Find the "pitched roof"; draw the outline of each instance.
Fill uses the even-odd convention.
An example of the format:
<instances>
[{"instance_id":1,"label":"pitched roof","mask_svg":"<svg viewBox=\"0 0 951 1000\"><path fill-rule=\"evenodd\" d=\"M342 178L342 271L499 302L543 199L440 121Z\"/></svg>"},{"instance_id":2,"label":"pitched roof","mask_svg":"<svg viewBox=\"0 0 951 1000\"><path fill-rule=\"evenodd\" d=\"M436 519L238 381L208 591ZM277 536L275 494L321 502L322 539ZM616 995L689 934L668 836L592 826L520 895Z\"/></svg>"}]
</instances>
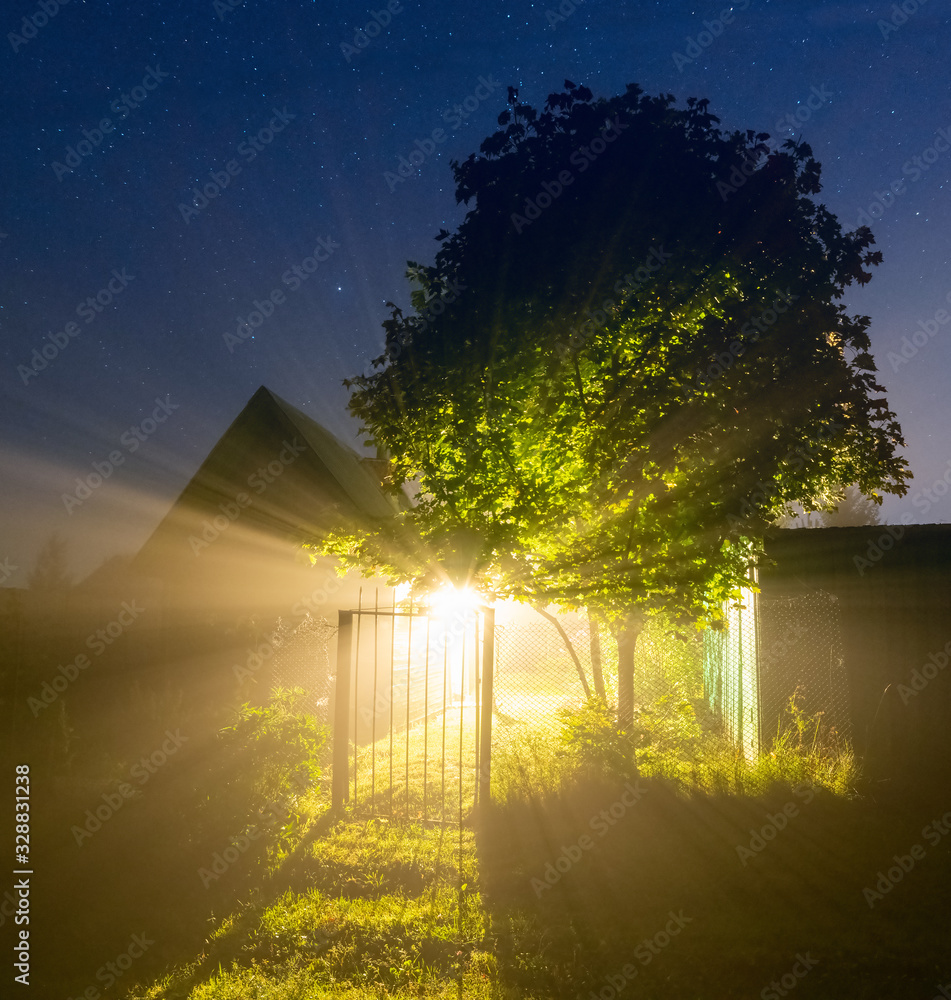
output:
<instances>
[{"instance_id":1,"label":"pitched roof","mask_svg":"<svg viewBox=\"0 0 951 1000\"><path fill-rule=\"evenodd\" d=\"M365 461L320 424L261 385L219 440L135 559L138 570L145 570L179 552L189 557L194 553L194 541L209 523L238 527L227 534L233 542L252 533L265 537L302 540L312 539L337 525L359 522L363 524L392 516L398 507L381 489L378 464Z\"/></svg>"}]
</instances>

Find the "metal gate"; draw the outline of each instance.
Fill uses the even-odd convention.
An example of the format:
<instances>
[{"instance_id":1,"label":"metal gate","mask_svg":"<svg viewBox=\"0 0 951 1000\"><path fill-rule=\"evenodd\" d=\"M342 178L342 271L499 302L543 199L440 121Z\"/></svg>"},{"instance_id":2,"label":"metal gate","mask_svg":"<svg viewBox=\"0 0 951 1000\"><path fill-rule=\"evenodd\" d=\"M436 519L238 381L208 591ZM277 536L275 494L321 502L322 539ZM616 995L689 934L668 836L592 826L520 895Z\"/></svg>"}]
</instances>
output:
<instances>
[{"instance_id":1,"label":"metal gate","mask_svg":"<svg viewBox=\"0 0 951 1000\"><path fill-rule=\"evenodd\" d=\"M494 625L493 609L442 616L418 606L397 607L395 596L391 607L360 608L339 612L334 723L332 802L336 811L346 803L362 814L457 824L489 796Z\"/></svg>"}]
</instances>

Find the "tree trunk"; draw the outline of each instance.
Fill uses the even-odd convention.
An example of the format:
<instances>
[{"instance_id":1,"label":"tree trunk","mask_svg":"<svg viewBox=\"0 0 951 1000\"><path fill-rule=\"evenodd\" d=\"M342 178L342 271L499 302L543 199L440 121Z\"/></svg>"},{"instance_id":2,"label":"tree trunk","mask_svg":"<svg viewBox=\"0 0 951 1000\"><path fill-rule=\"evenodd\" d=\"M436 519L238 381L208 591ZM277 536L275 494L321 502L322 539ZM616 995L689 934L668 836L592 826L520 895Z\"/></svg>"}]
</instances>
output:
<instances>
[{"instance_id":1,"label":"tree trunk","mask_svg":"<svg viewBox=\"0 0 951 1000\"><path fill-rule=\"evenodd\" d=\"M553 624L559 633L575 665L587 701L591 699L591 691L586 679L583 667L567 634L556 616L550 614L541 605L534 605L535 609L540 615Z\"/></svg>"},{"instance_id":2,"label":"tree trunk","mask_svg":"<svg viewBox=\"0 0 951 1000\"><path fill-rule=\"evenodd\" d=\"M621 731L630 734L633 727L634 685L634 656L637 640L643 625L643 617L636 613L629 616L621 627L617 637L618 651L618 724Z\"/></svg>"},{"instance_id":3,"label":"tree trunk","mask_svg":"<svg viewBox=\"0 0 951 1000\"><path fill-rule=\"evenodd\" d=\"M595 690L596 695L607 701L602 668L602 658L600 638L600 623L589 613L588 618L590 642L590 658Z\"/></svg>"}]
</instances>

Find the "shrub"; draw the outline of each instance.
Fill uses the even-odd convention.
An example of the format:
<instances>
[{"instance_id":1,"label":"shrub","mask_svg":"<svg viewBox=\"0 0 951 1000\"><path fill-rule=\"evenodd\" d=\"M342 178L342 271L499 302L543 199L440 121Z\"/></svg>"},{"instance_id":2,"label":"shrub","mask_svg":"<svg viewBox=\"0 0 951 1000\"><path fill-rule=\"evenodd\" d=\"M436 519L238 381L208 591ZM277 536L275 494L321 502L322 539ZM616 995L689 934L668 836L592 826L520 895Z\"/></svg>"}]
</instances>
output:
<instances>
[{"instance_id":1,"label":"shrub","mask_svg":"<svg viewBox=\"0 0 951 1000\"><path fill-rule=\"evenodd\" d=\"M559 714L562 724L560 742L576 767L589 775L626 778L634 772L632 738L618 729L615 710L601 697L593 697L574 709L562 709Z\"/></svg>"},{"instance_id":2,"label":"shrub","mask_svg":"<svg viewBox=\"0 0 951 1000\"><path fill-rule=\"evenodd\" d=\"M205 775L205 787L199 793L197 832L202 838L211 836L226 837L236 835L251 826L272 826L278 822L284 835L289 835L297 825L298 811L295 807L302 796L319 787L322 770L322 759L328 736L328 730L312 716L296 712L304 695L303 691L278 690L263 706L242 705L233 723L220 730L213 754L217 765Z\"/></svg>"}]
</instances>

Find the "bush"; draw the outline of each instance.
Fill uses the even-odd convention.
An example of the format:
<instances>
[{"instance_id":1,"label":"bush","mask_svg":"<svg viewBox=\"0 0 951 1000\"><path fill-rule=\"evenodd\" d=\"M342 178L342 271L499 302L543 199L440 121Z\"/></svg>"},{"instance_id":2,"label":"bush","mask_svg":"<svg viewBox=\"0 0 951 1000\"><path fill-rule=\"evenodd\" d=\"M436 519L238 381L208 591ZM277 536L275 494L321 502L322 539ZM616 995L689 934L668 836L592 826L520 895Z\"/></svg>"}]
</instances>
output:
<instances>
[{"instance_id":1,"label":"bush","mask_svg":"<svg viewBox=\"0 0 951 1000\"><path fill-rule=\"evenodd\" d=\"M560 713L561 729L557 737L526 731L493 761L505 769L503 799L555 790L577 778L623 780L635 774L672 780L685 791L702 790L713 793L759 794L778 784L791 786L804 781L840 795L854 793L860 770L849 743L840 739L834 729L822 727L821 712L811 716L801 710L798 690L788 701L789 724L780 728L770 751L754 761L747 760L741 748L735 746L701 700L682 697L677 683L673 690L638 710L630 737L618 730L614 708L598 697Z\"/></svg>"},{"instance_id":2,"label":"bush","mask_svg":"<svg viewBox=\"0 0 951 1000\"><path fill-rule=\"evenodd\" d=\"M284 837L291 834L299 820L298 802L305 795L317 789L323 772L322 759L328 740L328 729L314 717L297 711L305 692L279 690L262 706L243 705L238 711L236 720L217 733L219 746L213 751L217 766L207 777L199 802L197 831L202 838L215 831L221 836L237 835L250 827L280 825Z\"/></svg>"},{"instance_id":3,"label":"bush","mask_svg":"<svg viewBox=\"0 0 951 1000\"><path fill-rule=\"evenodd\" d=\"M328 729L313 716L299 712L299 707L308 695L301 689L288 690L278 689L263 706L242 705L234 723L222 729L219 734L225 742L225 754L235 762L251 761L250 772L238 774L240 782L251 785L255 793L268 797L277 797L316 786L321 778L321 755L328 738Z\"/></svg>"},{"instance_id":4,"label":"bush","mask_svg":"<svg viewBox=\"0 0 951 1000\"><path fill-rule=\"evenodd\" d=\"M575 709L564 709L559 713L562 724L560 741L575 767L591 776L597 776L625 778L630 777L635 770L632 738L618 729L615 711L600 697L593 697Z\"/></svg>"}]
</instances>

